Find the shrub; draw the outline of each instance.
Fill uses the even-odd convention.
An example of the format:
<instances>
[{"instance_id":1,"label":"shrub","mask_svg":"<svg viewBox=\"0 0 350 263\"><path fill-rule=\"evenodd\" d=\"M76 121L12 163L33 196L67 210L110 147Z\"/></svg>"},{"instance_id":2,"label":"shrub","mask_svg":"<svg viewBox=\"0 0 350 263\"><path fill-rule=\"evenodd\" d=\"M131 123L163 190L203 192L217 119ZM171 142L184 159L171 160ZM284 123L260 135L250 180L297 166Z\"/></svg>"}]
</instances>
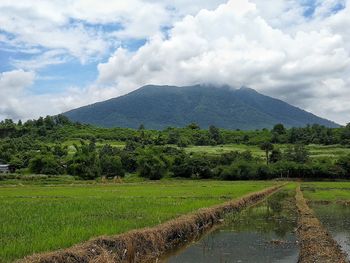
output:
<instances>
[{"instance_id":1,"label":"shrub","mask_svg":"<svg viewBox=\"0 0 350 263\"><path fill-rule=\"evenodd\" d=\"M230 164L232 165L228 166L224 166L220 168L221 170L219 176L224 180L243 180L256 179L257 177L257 171L256 166L253 162L249 162L242 160Z\"/></svg>"},{"instance_id":2,"label":"shrub","mask_svg":"<svg viewBox=\"0 0 350 263\"><path fill-rule=\"evenodd\" d=\"M29 163L29 168L32 173L40 174L57 175L64 174L65 170L64 169L52 154L46 153L48 154L42 155L38 155L31 159Z\"/></svg>"},{"instance_id":3,"label":"shrub","mask_svg":"<svg viewBox=\"0 0 350 263\"><path fill-rule=\"evenodd\" d=\"M340 157L336 163L337 165L343 169L348 176L350 175L350 154L348 155L347 155Z\"/></svg>"},{"instance_id":4,"label":"shrub","mask_svg":"<svg viewBox=\"0 0 350 263\"><path fill-rule=\"evenodd\" d=\"M160 154L148 149L141 152L137 159L138 169L140 176L146 178L153 180L158 180L164 177L166 174L168 170L168 165L164 155Z\"/></svg>"},{"instance_id":5,"label":"shrub","mask_svg":"<svg viewBox=\"0 0 350 263\"><path fill-rule=\"evenodd\" d=\"M108 155L104 155L100 157L101 173L102 175L107 177L108 178L112 178L116 176L124 177L125 173L123 169L123 164L122 166L121 158L118 156Z\"/></svg>"}]
</instances>

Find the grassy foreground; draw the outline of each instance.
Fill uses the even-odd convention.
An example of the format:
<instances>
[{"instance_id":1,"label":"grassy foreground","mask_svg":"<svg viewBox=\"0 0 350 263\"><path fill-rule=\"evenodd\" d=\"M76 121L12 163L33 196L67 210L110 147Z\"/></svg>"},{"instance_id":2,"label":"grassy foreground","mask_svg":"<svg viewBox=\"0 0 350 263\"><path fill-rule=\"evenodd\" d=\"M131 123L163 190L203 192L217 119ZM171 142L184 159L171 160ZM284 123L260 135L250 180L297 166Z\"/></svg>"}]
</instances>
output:
<instances>
[{"instance_id":1,"label":"grassy foreground","mask_svg":"<svg viewBox=\"0 0 350 263\"><path fill-rule=\"evenodd\" d=\"M305 198L309 200L316 201L329 201L333 202L338 201L350 201L350 182L311 182L309 183L302 183L302 190Z\"/></svg>"},{"instance_id":2,"label":"grassy foreground","mask_svg":"<svg viewBox=\"0 0 350 263\"><path fill-rule=\"evenodd\" d=\"M271 186L274 182L253 182L185 181L163 181L152 183L141 183L114 185L75 185L43 186L33 185L0 187L0 262L7 262L36 252L47 251L70 246L96 236L117 234L133 229L156 225L167 220L203 207L207 207L252 192Z\"/></svg>"}]
</instances>

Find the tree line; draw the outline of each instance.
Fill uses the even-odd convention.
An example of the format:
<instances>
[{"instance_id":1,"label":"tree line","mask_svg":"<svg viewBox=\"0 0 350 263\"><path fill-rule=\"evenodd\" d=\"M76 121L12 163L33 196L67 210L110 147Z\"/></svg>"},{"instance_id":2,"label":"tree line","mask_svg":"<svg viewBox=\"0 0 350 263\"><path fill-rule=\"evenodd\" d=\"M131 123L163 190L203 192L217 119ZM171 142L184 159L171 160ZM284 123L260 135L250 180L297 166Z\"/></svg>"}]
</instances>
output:
<instances>
[{"instance_id":1,"label":"tree line","mask_svg":"<svg viewBox=\"0 0 350 263\"><path fill-rule=\"evenodd\" d=\"M37 174L57 175L66 174L89 180L95 179L102 176L109 178L122 177L127 173L137 173L142 177L154 180L166 177L173 177L207 179L211 178L227 180L269 179L278 177L325 178L348 178L350 173L350 156L341 156L336 159L324 158L312 159L304 145L311 143L327 144L334 143L349 145L350 139L350 125L340 128L332 129L317 125L313 125L302 128L295 128L287 129L281 124L277 124L270 130L266 129L253 131L233 131L220 129L211 125L208 130L201 129L197 124L193 123L184 128L168 128L162 131L146 130L142 124L138 130L117 128L106 129L72 122L62 115L51 117L41 118L23 123L7 120L0 122L0 163L8 163L17 169ZM211 155L207 153L189 153L184 150L188 145L216 145L228 143L240 143L250 145L258 145L265 154L265 159L254 157L249 151L224 153L219 155ZM116 147L104 142L110 140L123 141L126 147ZM276 145L285 143L289 145L283 152ZM66 140L74 140L73 145L65 144Z\"/></svg>"},{"instance_id":2,"label":"tree line","mask_svg":"<svg viewBox=\"0 0 350 263\"><path fill-rule=\"evenodd\" d=\"M330 128L316 124L303 127L295 127L287 129L281 124L277 124L271 129L265 129L249 131L220 129L212 125L207 129L201 129L197 124L192 123L185 127L181 128L169 127L161 131L155 130L148 130L141 124L139 130L124 128L100 128L90 125L72 122L66 117L62 115L49 116L35 120L30 120L23 123L21 121L15 122L9 119L0 122L0 139L11 138L13 139L25 136L34 139L38 139L51 142L72 139L127 141L131 140L148 144L158 145L175 144L181 147L185 147L189 145L204 145L235 144L260 145L262 143L267 142L283 144L315 144L330 145L335 144L350 145L350 124L339 128Z\"/></svg>"}]
</instances>

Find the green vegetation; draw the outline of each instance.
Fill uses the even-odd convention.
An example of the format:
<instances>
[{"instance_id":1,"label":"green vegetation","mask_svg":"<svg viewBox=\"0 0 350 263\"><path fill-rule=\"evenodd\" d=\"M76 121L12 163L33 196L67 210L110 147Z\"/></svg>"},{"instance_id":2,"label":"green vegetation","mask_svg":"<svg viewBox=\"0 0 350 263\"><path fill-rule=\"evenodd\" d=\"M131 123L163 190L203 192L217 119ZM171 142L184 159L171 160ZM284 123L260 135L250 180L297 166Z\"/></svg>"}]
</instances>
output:
<instances>
[{"instance_id":1,"label":"green vegetation","mask_svg":"<svg viewBox=\"0 0 350 263\"><path fill-rule=\"evenodd\" d=\"M350 182L312 182L308 183L302 183L302 190L304 194L305 198L314 201L329 201L333 202L340 201L350 201Z\"/></svg>"},{"instance_id":2,"label":"green vegetation","mask_svg":"<svg viewBox=\"0 0 350 263\"><path fill-rule=\"evenodd\" d=\"M271 130L265 129L252 131L224 130L211 125L207 131L192 123L184 128L168 128L161 131L148 130L141 124L138 130L115 128L109 129L74 123L61 115L18 123L8 120L0 122L0 163L8 163L13 174L0 174L0 261L9 261L36 252L66 247L98 235L118 234L132 229L155 225L196 209L213 205L249 192L259 190L273 184L263 180L277 178L350 179L350 126L332 129L317 125L287 129L279 123ZM349 200L350 183L304 183L303 188L306 197L312 200ZM235 181L239 182L208 181L208 179ZM240 180L253 180L248 183Z\"/></svg>"},{"instance_id":3,"label":"green vegetation","mask_svg":"<svg viewBox=\"0 0 350 263\"><path fill-rule=\"evenodd\" d=\"M99 184L42 186L40 185L0 187L0 216L1 220L0 229L1 236L0 241L0 262L7 262L36 252L47 251L67 247L95 236L117 234L133 229L156 225L167 220L203 207L208 207L245 194L271 186L273 182L231 182L209 181L185 181L175 180L144 183L122 184Z\"/></svg>"},{"instance_id":4,"label":"green vegetation","mask_svg":"<svg viewBox=\"0 0 350 263\"><path fill-rule=\"evenodd\" d=\"M259 146L254 145L236 144L224 144L226 145L208 146L189 146L183 149L189 153L206 153L214 155L218 155L235 151L241 152L248 151L255 157L264 158L266 153L260 149ZM340 156L350 154L350 147L339 145L321 145L311 144L305 146L309 153L311 158L325 158L323 157L337 158ZM274 148L284 151L288 148L289 144L274 144Z\"/></svg>"},{"instance_id":5,"label":"green vegetation","mask_svg":"<svg viewBox=\"0 0 350 263\"><path fill-rule=\"evenodd\" d=\"M175 177L204 179L208 178L230 180L267 179L279 177L324 178L348 178L350 171L350 149L347 145L350 125L343 128L332 129L316 125L299 128L286 129L282 124L277 124L272 130L242 131L221 130L212 125L206 130L202 130L194 122L184 129L168 128L163 131L146 130L142 124L138 130L126 129L104 129L70 122L65 116L60 115L53 117L47 117L16 124L9 119L0 123L0 162L9 163L12 169L24 174L70 175L86 180L94 180L101 177L112 178L116 177L120 178L129 173L138 174L144 178L156 180L166 177ZM343 143L337 146L328 145L330 142ZM325 145L307 144L317 141Z\"/></svg>"}]
</instances>

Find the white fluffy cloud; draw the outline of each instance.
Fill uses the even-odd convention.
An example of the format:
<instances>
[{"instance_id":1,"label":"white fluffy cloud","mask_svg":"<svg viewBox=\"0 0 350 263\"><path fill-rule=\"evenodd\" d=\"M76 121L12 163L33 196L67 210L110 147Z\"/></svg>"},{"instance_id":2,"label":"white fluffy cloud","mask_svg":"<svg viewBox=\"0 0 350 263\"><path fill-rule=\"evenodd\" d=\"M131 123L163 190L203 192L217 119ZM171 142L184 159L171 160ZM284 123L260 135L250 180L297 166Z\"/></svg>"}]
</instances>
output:
<instances>
[{"instance_id":1,"label":"white fluffy cloud","mask_svg":"<svg viewBox=\"0 0 350 263\"><path fill-rule=\"evenodd\" d=\"M2 0L0 3L0 30L12 35L10 39L2 36L0 40L22 48L41 47L41 48L66 50L67 53L78 58L83 62L93 57L98 57L107 53L109 49L119 43L119 38L146 38L159 31L161 26L170 24L170 19L167 10L162 4L143 1L139 0L121 1L107 1L103 2L96 0L52 0L22 1ZM106 32L101 26L110 25L110 30Z\"/></svg>"},{"instance_id":2,"label":"white fluffy cloud","mask_svg":"<svg viewBox=\"0 0 350 263\"><path fill-rule=\"evenodd\" d=\"M98 100L103 100L120 95L118 90L110 88L111 89L106 88L102 89L94 85L82 89L78 88L71 88L62 93L55 94L54 96L49 94L34 95L27 91L34 83L36 76L34 72L19 70L14 70L12 71L4 72L0 74L0 93L5 95L1 97L0 112L0 120L7 118L12 118L16 120L21 119L29 119L36 117L56 114L71 109L73 104L74 107L83 106Z\"/></svg>"},{"instance_id":3,"label":"white fluffy cloud","mask_svg":"<svg viewBox=\"0 0 350 263\"><path fill-rule=\"evenodd\" d=\"M238 87L244 85L249 86L263 92L280 98L342 123L346 122L348 117L344 112L350 113L347 100L350 98L348 77L350 61L347 31L350 27L349 18L349 7L330 17L325 16L325 11L316 9L315 14L318 23L303 22L302 10L295 8L292 16L300 18L293 29L270 24L274 22L274 13L264 14L259 8L260 2L254 3L247 0L232 0L212 11L204 10L193 16L188 16L176 23L167 36L157 35L136 52L130 52L122 48L118 49L107 62L99 64L99 83L117 87L122 91L127 91L145 84L164 84L185 85L205 82L230 85ZM320 107L319 101L327 101L328 106ZM286 6L282 5L279 9L283 11ZM304 27L300 23L307 23ZM344 27L344 31L338 27Z\"/></svg>"},{"instance_id":4,"label":"white fluffy cloud","mask_svg":"<svg viewBox=\"0 0 350 263\"><path fill-rule=\"evenodd\" d=\"M3 95L1 96L0 113L0 119L6 118L10 116L16 118L18 118L24 114L27 109L23 109L21 104L21 100L26 88L31 86L34 82L35 74L32 72L26 72L22 70L15 70L12 71L0 73L0 91Z\"/></svg>"},{"instance_id":5,"label":"white fluffy cloud","mask_svg":"<svg viewBox=\"0 0 350 263\"><path fill-rule=\"evenodd\" d=\"M118 1L78 0L52 0L22 1L0 0L0 41L16 50L37 55L28 60L12 59L12 65L23 70L1 73L0 88L4 90L18 90L6 96L6 103L0 106L0 117L28 118L57 113L82 105L124 94L146 84L164 84L187 85L206 82L236 86L246 85L272 96L280 98L325 117L343 123L349 122L350 110L350 14L350 0L315 0L315 11L306 16L309 7L301 5L299 0L195 0L190 2L183 0L140 0ZM108 60L98 65L99 76L95 83L83 88L71 88L59 94L33 95L26 90L34 81L36 74L32 71L41 69L49 65L65 63L71 55L83 62L100 59L109 53ZM128 50L124 42L131 39L147 39L147 43L135 51ZM23 82L8 84L11 74L20 76Z\"/></svg>"}]
</instances>

